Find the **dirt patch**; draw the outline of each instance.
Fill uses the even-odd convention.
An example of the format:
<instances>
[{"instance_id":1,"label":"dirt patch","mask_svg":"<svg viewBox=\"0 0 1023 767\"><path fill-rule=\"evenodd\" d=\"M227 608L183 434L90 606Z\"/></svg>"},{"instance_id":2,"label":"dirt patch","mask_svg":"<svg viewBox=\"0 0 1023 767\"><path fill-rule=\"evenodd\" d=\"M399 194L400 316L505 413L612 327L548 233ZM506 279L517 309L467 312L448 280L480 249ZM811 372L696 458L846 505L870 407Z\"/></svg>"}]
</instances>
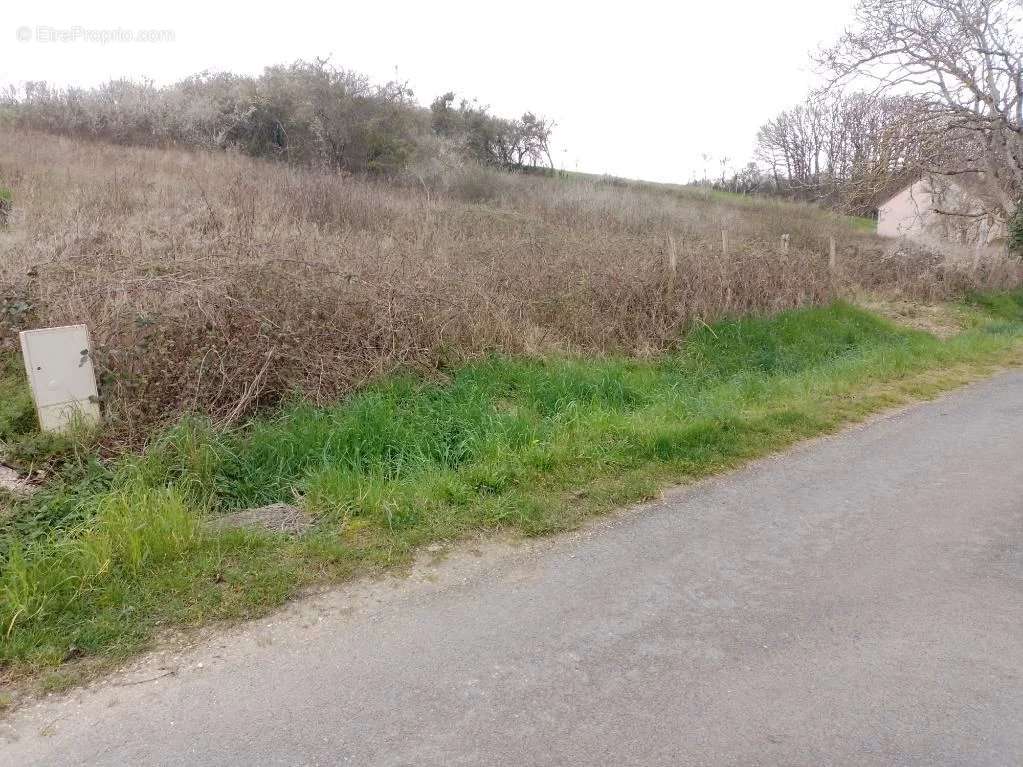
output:
<instances>
[{"instance_id":1,"label":"dirt patch","mask_svg":"<svg viewBox=\"0 0 1023 767\"><path fill-rule=\"evenodd\" d=\"M246 528L267 530L275 533L300 534L312 526L313 520L307 513L296 507L281 502L267 506L247 509L231 513L215 519L211 524L218 529Z\"/></svg>"},{"instance_id":2,"label":"dirt patch","mask_svg":"<svg viewBox=\"0 0 1023 767\"><path fill-rule=\"evenodd\" d=\"M883 298L875 296L858 300L858 304L869 311L874 312L901 326L930 333L941 339L950 338L965 329L967 323L961 312L957 311L956 307L946 304L930 304L908 300Z\"/></svg>"},{"instance_id":3,"label":"dirt patch","mask_svg":"<svg viewBox=\"0 0 1023 767\"><path fill-rule=\"evenodd\" d=\"M0 489L17 496L22 496L30 494L39 487L23 477L15 470L5 465L0 464Z\"/></svg>"}]
</instances>

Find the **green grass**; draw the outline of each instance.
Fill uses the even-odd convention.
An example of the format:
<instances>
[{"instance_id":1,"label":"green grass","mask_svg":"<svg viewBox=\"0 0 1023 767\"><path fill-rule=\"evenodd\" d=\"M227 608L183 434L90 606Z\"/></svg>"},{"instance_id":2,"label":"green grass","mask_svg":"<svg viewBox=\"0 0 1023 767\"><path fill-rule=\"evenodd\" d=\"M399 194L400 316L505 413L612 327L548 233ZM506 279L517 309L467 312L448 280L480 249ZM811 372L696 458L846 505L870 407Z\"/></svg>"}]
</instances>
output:
<instances>
[{"instance_id":1,"label":"green grass","mask_svg":"<svg viewBox=\"0 0 1023 767\"><path fill-rule=\"evenodd\" d=\"M762 194L746 194L724 190L696 184L682 184L639 180L608 175L565 170L553 171L556 177L568 180L588 180L671 194L683 200L694 200L714 201L728 205L759 208L769 205L775 206L783 216L787 209L814 208L824 217L831 217L858 232L870 234L876 233L877 222L874 218L846 215L832 211L824 207L814 207L812 203L788 201L784 198ZM548 171L541 171L545 176Z\"/></svg>"},{"instance_id":2,"label":"green grass","mask_svg":"<svg viewBox=\"0 0 1023 767\"><path fill-rule=\"evenodd\" d=\"M693 185L680 186L672 185L656 185L666 187L683 198L713 200L727 205L751 207L757 208L772 205L776 207L780 215L784 215L787 209L809 208L816 209L822 218L831 218L846 225L854 231L870 234L876 233L876 220L866 217L846 215L820 207L816 207L813 203L788 201L783 198L757 194L745 194Z\"/></svg>"},{"instance_id":3,"label":"green grass","mask_svg":"<svg viewBox=\"0 0 1023 767\"><path fill-rule=\"evenodd\" d=\"M89 451L90 434L78 434L70 437L38 432L36 414L24 369L19 357L0 355L0 460L27 473L40 469L46 469L79 451Z\"/></svg>"},{"instance_id":4,"label":"green grass","mask_svg":"<svg viewBox=\"0 0 1023 767\"><path fill-rule=\"evenodd\" d=\"M310 583L341 579L408 562L417 546L500 529L534 536L572 528L590 515L654 495L665 485L718 472L914 397L927 396L1015 358L1023 335L1023 301L1015 295L974 299L975 327L948 341L895 326L846 304L718 323L695 330L676 353L656 359L490 359L455 370L446 384L401 376L379 383L328 409L297 403L236 430L225 431L188 419L156 440L147 451L106 465L80 452L44 493L12 505L0 521L0 660L10 677L53 669L74 658L118 659L144 648L158 628L259 615ZM301 504L316 518L314 530L296 538L251 531L217 532L203 521L227 510L280 501ZM20 423L17 408L1 424Z\"/></svg>"},{"instance_id":5,"label":"green grass","mask_svg":"<svg viewBox=\"0 0 1023 767\"><path fill-rule=\"evenodd\" d=\"M734 205L759 206L767 204L774 204L779 206L792 205L812 205L812 203L799 203L789 202L781 198L762 195L747 195L724 190L706 189L698 187L689 187L693 194L704 195L721 202ZM876 233L877 223L875 219L859 216L846 215L820 207L821 216L829 215L844 223L857 232L872 234Z\"/></svg>"},{"instance_id":6,"label":"green grass","mask_svg":"<svg viewBox=\"0 0 1023 767\"><path fill-rule=\"evenodd\" d=\"M0 440L7 442L17 439L34 431L36 422L34 407L23 368L18 358L11 356L0 356Z\"/></svg>"},{"instance_id":7,"label":"green grass","mask_svg":"<svg viewBox=\"0 0 1023 767\"><path fill-rule=\"evenodd\" d=\"M852 227L862 232L872 234L877 232L877 222L875 219L861 216L845 216L845 219L850 223Z\"/></svg>"},{"instance_id":8,"label":"green grass","mask_svg":"<svg viewBox=\"0 0 1023 767\"><path fill-rule=\"evenodd\" d=\"M984 317L993 319L1001 323L1010 325L1021 321L1023 298L1020 293L1001 293L999 294L977 294L969 296L966 300L966 304L979 310Z\"/></svg>"}]
</instances>

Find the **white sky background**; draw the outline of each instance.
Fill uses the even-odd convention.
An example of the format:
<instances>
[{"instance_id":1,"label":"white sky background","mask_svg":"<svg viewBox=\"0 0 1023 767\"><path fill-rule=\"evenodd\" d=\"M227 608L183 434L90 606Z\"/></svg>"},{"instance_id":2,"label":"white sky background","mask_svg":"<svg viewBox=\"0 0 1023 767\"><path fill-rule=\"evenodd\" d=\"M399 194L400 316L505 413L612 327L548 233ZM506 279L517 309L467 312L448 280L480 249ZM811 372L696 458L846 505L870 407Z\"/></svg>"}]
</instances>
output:
<instances>
[{"instance_id":1,"label":"white sky background","mask_svg":"<svg viewBox=\"0 0 1023 767\"><path fill-rule=\"evenodd\" d=\"M679 183L719 170L717 157L728 156L735 167L750 160L757 128L776 113L797 103L817 80L808 53L836 38L852 19L853 0L733 0L729 2L533 2L506 3L384 0L324 3L294 0L236 5L186 0L146 7L137 2L7 2L0 21L0 86L42 79L58 85L92 85L114 77L147 78L163 84L206 69L258 74L264 66L329 55L334 65L363 72L376 81L407 80L423 105L447 90L478 99L500 116L517 116L528 109L557 121L552 150L557 167ZM174 32L174 42L19 42L17 30L41 26L63 29L166 29Z\"/></svg>"}]
</instances>

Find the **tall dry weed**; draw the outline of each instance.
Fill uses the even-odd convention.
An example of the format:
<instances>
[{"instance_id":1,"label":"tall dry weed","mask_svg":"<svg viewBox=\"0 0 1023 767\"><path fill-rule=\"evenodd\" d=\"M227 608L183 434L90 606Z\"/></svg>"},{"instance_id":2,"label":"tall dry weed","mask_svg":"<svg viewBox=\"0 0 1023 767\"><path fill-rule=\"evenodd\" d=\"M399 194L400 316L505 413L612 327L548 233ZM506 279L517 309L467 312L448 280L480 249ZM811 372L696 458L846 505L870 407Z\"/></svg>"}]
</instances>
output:
<instances>
[{"instance_id":1,"label":"tall dry weed","mask_svg":"<svg viewBox=\"0 0 1023 767\"><path fill-rule=\"evenodd\" d=\"M399 185L295 168L232 154L110 146L6 128L0 139L0 186L11 187L14 199L7 228L0 231L0 289L5 311L2 343L12 348L21 327L86 322L94 335L106 409L119 439L141 440L155 425L188 410L233 420L294 394L326 402L396 368L432 371L484 352L527 354L562 352L647 354L673 344L690 323L732 313L771 311L826 301L845 288L888 290L919 298L943 298L964 290L1018 285L1020 272L1011 262L960 271L923 252L892 254L888 243L853 230L844 220L814 208L773 202L728 204L693 191L530 176L460 177ZM828 271L828 241L837 240L841 273ZM780 251L781 234L791 235L787 254ZM727 230L728 254L722 254L721 229Z\"/></svg>"}]
</instances>

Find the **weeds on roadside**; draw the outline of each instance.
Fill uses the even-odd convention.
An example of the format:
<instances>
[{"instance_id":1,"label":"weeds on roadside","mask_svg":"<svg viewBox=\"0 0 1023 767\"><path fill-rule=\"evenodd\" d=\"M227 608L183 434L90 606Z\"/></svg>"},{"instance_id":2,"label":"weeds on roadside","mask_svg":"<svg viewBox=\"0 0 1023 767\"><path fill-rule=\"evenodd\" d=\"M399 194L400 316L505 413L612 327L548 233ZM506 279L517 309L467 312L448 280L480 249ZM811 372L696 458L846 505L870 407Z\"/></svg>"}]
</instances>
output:
<instances>
[{"instance_id":1,"label":"weeds on roadside","mask_svg":"<svg viewBox=\"0 0 1023 767\"><path fill-rule=\"evenodd\" d=\"M199 418L186 419L165 432L143 452L108 463L86 462L33 498L20 501L0 521L0 662L10 674L50 668L82 654L118 658L143 646L157 627L255 615L284 600L301 585L407 562L418 545L503 529L533 536L573 527L587 516L655 493L660 486L717 472L913 396L927 395L1013 357L1023 335L1023 302L1012 296L977 299L975 327L947 341L892 325L848 305L790 311L771 317L724 321L692 331L678 352L648 359L556 357L534 359L493 356L450 371L446 383L408 376L391 377L327 407L298 402L238 427L220 428ZM275 502L300 505L317 520L313 530L297 538L245 530L219 531L205 521L223 511Z\"/></svg>"}]
</instances>

